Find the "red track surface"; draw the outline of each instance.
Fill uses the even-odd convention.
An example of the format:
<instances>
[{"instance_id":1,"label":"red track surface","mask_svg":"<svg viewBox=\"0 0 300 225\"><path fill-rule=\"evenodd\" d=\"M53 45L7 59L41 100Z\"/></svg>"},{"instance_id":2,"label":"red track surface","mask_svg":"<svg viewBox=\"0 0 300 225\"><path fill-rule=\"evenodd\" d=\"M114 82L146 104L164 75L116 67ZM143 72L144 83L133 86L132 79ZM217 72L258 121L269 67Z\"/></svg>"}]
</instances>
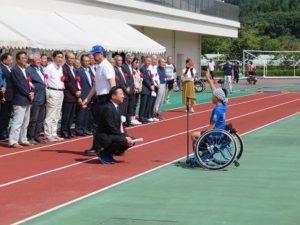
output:
<instances>
[{"instance_id":1,"label":"red track surface","mask_svg":"<svg viewBox=\"0 0 300 225\"><path fill-rule=\"evenodd\" d=\"M100 165L97 159L93 160L81 153L91 145L91 138L85 138L65 143L61 143L50 146L46 145L20 151L1 147L0 156L0 224L9 224L25 218L110 185L169 162L185 155L186 125L186 120L184 108L163 113L166 121L128 129L131 135L144 138L144 143L133 148L122 158L124 162L110 166ZM241 133L251 130L282 118L300 111L300 94L258 94L255 95L231 99L227 116L227 121L233 123ZM196 107L197 113L190 115L190 129L196 129L207 125L212 104L204 104Z\"/></svg>"}]
</instances>

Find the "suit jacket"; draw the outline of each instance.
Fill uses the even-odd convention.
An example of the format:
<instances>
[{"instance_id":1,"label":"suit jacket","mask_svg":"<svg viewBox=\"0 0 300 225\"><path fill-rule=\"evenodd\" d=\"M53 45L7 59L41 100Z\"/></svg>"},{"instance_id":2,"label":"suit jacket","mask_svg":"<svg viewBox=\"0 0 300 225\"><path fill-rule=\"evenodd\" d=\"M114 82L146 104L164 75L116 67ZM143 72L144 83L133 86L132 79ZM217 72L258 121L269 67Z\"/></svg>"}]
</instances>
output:
<instances>
[{"instance_id":1,"label":"suit jacket","mask_svg":"<svg viewBox=\"0 0 300 225\"><path fill-rule=\"evenodd\" d=\"M65 63L62 67L64 78L65 76L64 86L65 84L64 97L64 102L72 103L76 103L77 102L76 91L79 91L77 84L76 78L74 78L74 77L69 66L66 64ZM74 73L75 74L76 74L75 70Z\"/></svg>"},{"instance_id":2,"label":"suit jacket","mask_svg":"<svg viewBox=\"0 0 300 225\"><path fill-rule=\"evenodd\" d=\"M127 74L126 81L127 79L127 83L130 88L130 93L129 93L130 95L134 94L135 85L134 84L133 74L132 74L128 65L129 64L124 63L126 64L123 64L122 67L125 75L126 74Z\"/></svg>"},{"instance_id":3,"label":"suit jacket","mask_svg":"<svg viewBox=\"0 0 300 225\"><path fill-rule=\"evenodd\" d=\"M80 76L81 95L81 99L85 99L88 95L93 85L94 81L94 76L91 70L91 68L89 68L88 67L91 80L91 84L90 84L85 71L83 67L80 67L80 68L76 70L76 75L79 76Z\"/></svg>"},{"instance_id":4,"label":"suit jacket","mask_svg":"<svg viewBox=\"0 0 300 225\"><path fill-rule=\"evenodd\" d=\"M125 141L126 134L122 133L121 132L120 128L121 124L121 116L119 112L116 109L113 103L112 102L108 102L108 103L104 105L99 114L98 127L96 135L96 140L99 145L104 148L106 148L110 145L115 141Z\"/></svg>"},{"instance_id":5,"label":"suit jacket","mask_svg":"<svg viewBox=\"0 0 300 225\"><path fill-rule=\"evenodd\" d=\"M6 85L6 91L4 95L5 99L7 102L11 102L13 98L14 94L13 93L13 86L11 77L11 73L1 62L0 64L0 69L2 70L2 74L5 79Z\"/></svg>"},{"instance_id":6,"label":"suit jacket","mask_svg":"<svg viewBox=\"0 0 300 225\"><path fill-rule=\"evenodd\" d=\"M35 67L31 66L30 66L26 68L26 74L31 77L32 82L34 86L34 91L35 95L34 97L33 104L37 105L41 105L45 104L46 100L46 86L43 79L40 76L37 71ZM43 69L41 67L41 73L44 75Z\"/></svg>"},{"instance_id":7,"label":"suit jacket","mask_svg":"<svg viewBox=\"0 0 300 225\"><path fill-rule=\"evenodd\" d=\"M31 104L30 100L29 99L30 90L29 85L23 73L19 67L19 66L16 65L16 66L12 68L11 73L11 77L13 85L14 93L13 100L12 98L12 103L13 105L22 106L26 106Z\"/></svg>"},{"instance_id":8,"label":"suit jacket","mask_svg":"<svg viewBox=\"0 0 300 225\"><path fill-rule=\"evenodd\" d=\"M151 95L151 86L154 85L153 80L152 80L150 71L144 66L140 69L140 73L141 73L143 77L141 78L143 79L142 84L142 90L141 94Z\"/></svg>"},{"instance_id":9,"label":"suit jacket","mask_svg":"<svg viewBox=\"0 0 300 225\"><path fill-rule=\"evenodd\" d=\"M127 95L127 94L126 90L128 86L127 81L125 76L125 72L123 71L124 77L122 75L117 66L114 67L115 73L116 85L121 87L124 93ZM123 68L121 69L123 70Z\"/></svg>"},{"instance_id":10,"label":"suit jacket","mask_svg":"<svg viewBox=\"0 0 300 225\"><path fill-rule=\"evenodd\" d=\"M4 76L1 67L0 70L0 88L5 87L6 87L6 80Z\"/></svg>"}]
</instances>

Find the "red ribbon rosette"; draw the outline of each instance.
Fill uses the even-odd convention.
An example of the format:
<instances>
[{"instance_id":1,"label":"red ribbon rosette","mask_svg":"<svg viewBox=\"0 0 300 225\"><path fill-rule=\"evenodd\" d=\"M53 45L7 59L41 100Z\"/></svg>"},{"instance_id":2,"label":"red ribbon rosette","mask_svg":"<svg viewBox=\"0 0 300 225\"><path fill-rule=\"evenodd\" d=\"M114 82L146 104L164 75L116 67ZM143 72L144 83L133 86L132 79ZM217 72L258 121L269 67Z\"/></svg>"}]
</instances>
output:
<instances>
[{"instance_id":1,"label":"red ribbon rosette","mask_svg":"<svg viewBox=\"0 0 300 225\"><path fill-rule=\"evenodd\" d=\"M75 77L78 89L79 90L81 90L81 84L80 86L81 77L77 75L76 77Z\"/></svg>"},{"instance_id":2,"label":"red ribbon rosette","mask_svg":"<svg viewBox=\"0 0 300 225\"><path fill-rule=\"evenodd\" d=\"M134 69L133 71L133 75L136 75L136 71Z\"/></svg>"},{"instance_id":3,"label":"red ribbon rosette","mask_svg":"<svg viewBox=\"0 0 300 225\"><path fill-rule=\"evenodd\" d=\"M31 77L28 75L26 77L27 84L28 82L29 90L32 91L34 87L35 86L33 86Z\"/></svg>"},{"instance_id":4,"label":"red ribbon rosette","mask_svg":"<svg viewBox=\"0 0 300 225\"><path fill-rule=\"evenodd\" d=\"M64 82L66 79L63 75L60 77L60 81L61 79L63 90L65 88L64 83Z\"/></svg>"},{"instance_id":5,"label":"red ribbon rosette","mask_svg":"<svg viewBox=\"0 0 300 225\"><path fill-rule=\"evenodd\" d=\"M115 76L115 80L118 81L121 79L117 76Z\"/></svg>"},{"instance_id":6,"label":"red ribbon rosette","mask_svg":"<svg viewBox=\"0 0 300 225\"><path fill-rule=\"evenodd\" d=\"M48 74L44 74L44 83L47 87L48 81L48 77L49 79Z\"/></svg>"},{"instance_id":7,"label":"red ribbon rosette","mask_svg":"<svg viewBox=\"0 0 300 225\"><path fill-rule=\"evenodd\" d=\"M141 72L140 75L141 80L143 80L144 76L143 72L142 74Z\"/></svg>"},{"instance_id":8,"label":"red ribbon rosette","mask_svg":"<svg viewBox=\"0 0 300 225\"><path fill-rule=\"evenodd\" d=\"M125 78L128 78L128 74L126 73L124 74Z\"/></svg>"}]
</instances>

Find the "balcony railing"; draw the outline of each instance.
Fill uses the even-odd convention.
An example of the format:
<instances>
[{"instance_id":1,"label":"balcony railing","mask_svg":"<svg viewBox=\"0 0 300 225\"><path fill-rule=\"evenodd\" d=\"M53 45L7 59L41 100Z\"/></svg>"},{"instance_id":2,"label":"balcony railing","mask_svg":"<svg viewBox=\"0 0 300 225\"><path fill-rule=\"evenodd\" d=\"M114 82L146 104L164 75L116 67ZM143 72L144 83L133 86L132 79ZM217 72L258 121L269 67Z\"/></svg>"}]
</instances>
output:
<instances>
[{"instance_id":1,"label":"balcony railing","mask_svg":"<svg viewBox=\"0 0 300 225\"><path fill-rule=\"evenodd\" d=\"M239 7L231 4L225 3L221 1L215 0L138 0L140 1L152 3L157 4L168 7L179 9L196 13L208 15L218 17L235 21L239 21Z\"/></svg>"}]
</instances>

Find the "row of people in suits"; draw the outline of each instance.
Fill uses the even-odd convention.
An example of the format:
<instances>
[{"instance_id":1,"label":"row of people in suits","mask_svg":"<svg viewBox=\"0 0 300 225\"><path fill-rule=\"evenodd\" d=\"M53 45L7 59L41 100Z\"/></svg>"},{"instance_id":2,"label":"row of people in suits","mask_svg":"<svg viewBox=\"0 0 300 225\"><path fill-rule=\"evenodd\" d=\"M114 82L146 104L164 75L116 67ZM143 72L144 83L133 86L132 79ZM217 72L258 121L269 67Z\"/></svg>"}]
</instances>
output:
<instances>
[{"instance_id":1,"label":"row of people in suits","mask_svg":"<svg viewBox=\"0 0 300 225\"><path fill-rule=\"evenodd\" d=\"M66 64L61 67L63 53L56 50L53 54L54 63L43 68L41 64L41 56L38 54L31 55L30 60L31 64L28 66L28 61L26 52L18 52L16 56L16 65L12 68L13 59L11 54L5 53L1 56L0 73L1 106L0 111L0 139L4 139L9 136L9 146L19 148L23 145L27 146L45 141L39 137L44 124L45 133L48 140L53 141L58 141L63 139L58 137L56 131L58 119L62 110L61 133L63 138L70 138L72 135L70 128L73 122L76 110L76 106L80 105L81 99L85 99L93 85L94 79L93 69L90 64L90 56L84 55L81 57L82 67L76 70L72 67L74 53L66 53ZM76 133L79 135L87 135L91 134L90 129L92 123L90 113L90 105L78 108L76 123ZM62 82L62 89L54 85L52 72L53 68L61 72L58 83ZM60 95L59 101L53 97L49 91L52 91ZM9 135L8 132L8 128L11 115L13 115L12 124ZM47 119L53 124L47 124Z\"/></svg>"}]
</instances>

